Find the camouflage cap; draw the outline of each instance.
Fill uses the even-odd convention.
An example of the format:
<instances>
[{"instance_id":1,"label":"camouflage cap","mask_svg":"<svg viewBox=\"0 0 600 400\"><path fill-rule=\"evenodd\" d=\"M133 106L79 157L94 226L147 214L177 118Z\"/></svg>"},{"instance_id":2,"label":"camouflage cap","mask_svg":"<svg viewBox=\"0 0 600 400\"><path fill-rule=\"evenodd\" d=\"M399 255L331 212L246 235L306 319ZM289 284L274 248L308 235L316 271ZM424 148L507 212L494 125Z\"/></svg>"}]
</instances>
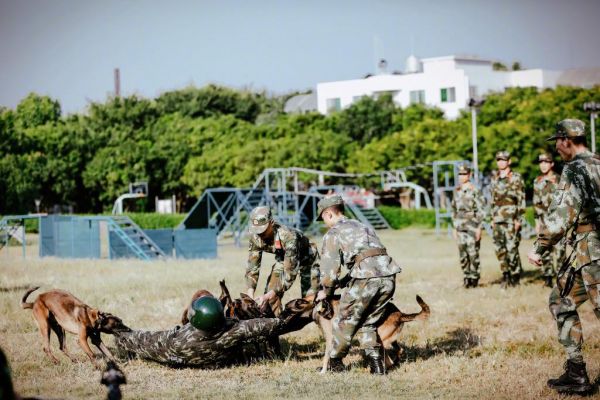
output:
<instances>
[{"instance_id":1,"label":"camouflage cap","mask_svg":"<svg viewBox=\"0 0 600 400\"><path fill-rule=\"evenodd\" d=\"M543 162L543 161L552 163L553 162L554 162L553 158L551 154L547 152L544 152L538 156L538 162Z\"/></svg>"},{"instance_id":2,"label":"camouflage cap","mask_svg":"<svg viewBox=\"0 0 600 400\"><path fill-rule=\"evenodd\" d=\"M317 206L317 219L319 220L321 219L321 215L324 210L330 207L337 205L344 205L344 202L341 196L337 195L333 195L321 199L318 203Z\"/></svg>"},{"instance_id":3,"label":"camouflage cap","mask_svg":"<svg viewBox=\"0 0 600 400\"><path fill-rule=\"evenodd\" d=\"M498 151L496 154L496 160L506 160L506 161L510 159L510 153L507 151Z\"/></svg>"},{"instance_id":4,"label":"camouflage cap","mask_svg":"<svg viewBox=\"0 0 600 400\"><path fill-rule=\"evenodd\" d=\"M551 141L560 138L585 137L585 124L581 120L575 119L564 119L556 124L555 134L547 139L547 141Z\"/></svg>"},{"instance_id":5,"label":"camouflage cap","mask_svg":"<svg viewBox=\"0 0 600 400\"><path fill-rule=\"evenodd\" d=\"M470 167L468 165L464 164L463 164L458 167L458 174L461 175L465 175L470 173L471 171Z\"/></svg>"},{"instance_id":6,"label":"camouflage cap","mask_svg":"<svg viewBox=\"0 0 600 400\"><path fill-rule=\"evenodd\" d=\"M270 207L266 206L261 206L254 208L250 214L249 229L250 232L256 234L260 234L264 232L272 221L272 215Z\"/></svg>"}]
</instances>

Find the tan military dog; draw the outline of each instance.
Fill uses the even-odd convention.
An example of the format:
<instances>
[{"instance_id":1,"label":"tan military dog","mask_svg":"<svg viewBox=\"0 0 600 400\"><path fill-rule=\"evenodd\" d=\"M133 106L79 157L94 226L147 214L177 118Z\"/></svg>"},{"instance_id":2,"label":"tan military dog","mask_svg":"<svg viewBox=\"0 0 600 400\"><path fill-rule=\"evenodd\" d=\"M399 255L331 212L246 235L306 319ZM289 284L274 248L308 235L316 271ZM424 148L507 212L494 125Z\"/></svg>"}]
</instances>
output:
<instances>
[{"instance_id":1,"label":"tan military dog","mask_svg":"<svg viewBox=\"0 0 600 400\"><path fill-rule=\"evenodd\" d=\"M405 322L427 319L430 315L430 308L417 294L416 301L421 307L421 311L417 313L409 314L402 313L393 303L388 302L386 306L377 329L378 336L381 341L384 352L384 359L386 368L392 368L398 363L400 354L400 348L397 343L397 338L402 329ZM306 316L310 315L319 327L325 339L326 345L325 353L321 370L321 373L325 373L328 365L330 352L332 348L332 319L335 315L339 306L340 295L337 295L318 303L314 303L314 295L310 295L302 299L292 300L286 304L286 309L292 310L296 312L301 312Z\"/></svg>"},{"instance_id":2,"label":"tan military dog","mask_svg":"<svg viewBox=\"0 0 600 400\"><path fill-rule=\"evenodd\" d=\"M94 366L100 368L87 341L88 337L96 347L108 358L114 361L114 357L102 342L99 333L106 333L111 334L115 332L131 331L128 327L124 325L121 319L111 314L102 312L87 305L68 292L56 289L40 294L33 303L25 302L28 296L40 287L35 287L27 291L22 298L21 305L23 309L32 309L34 317L38 325L43 341L43 350L51 359L54 363L58 363L58 359L53 355L50 349L50 336L52 330L58 336L60 350L72 361L77 361L68 353L66 345L65 331L78 335L80 346L87 355Z\"/></svg>"}]
</instances>

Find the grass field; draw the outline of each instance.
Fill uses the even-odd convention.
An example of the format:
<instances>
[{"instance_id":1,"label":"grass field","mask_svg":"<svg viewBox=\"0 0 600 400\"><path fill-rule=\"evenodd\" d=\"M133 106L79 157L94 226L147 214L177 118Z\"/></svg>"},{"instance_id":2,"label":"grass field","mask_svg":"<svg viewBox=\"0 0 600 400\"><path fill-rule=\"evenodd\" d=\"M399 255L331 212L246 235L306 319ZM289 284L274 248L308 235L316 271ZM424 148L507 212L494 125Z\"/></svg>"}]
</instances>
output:
<instances>
[{"instance_id":1,"label":"grass field","mask_svg":"<svg viewBox=\"0 0 600 400\"><path fill-rule=\"evenodd\" d=\"M315 324L281 338L287 359L218 370L174 369L148 362L136 360L121 364L129 380L123 391L126 399L164 398L245 399L298 398L325 399L376 398L452 398L471 399L560 398L546 387L545 381L561 371L564 358L563 350L556 340L556 327L547 307L548 289L543 287L536 271L524 262L531 241L520 244L526 273L523 284L516 289L502 290L498 282L500 275L490 237L484 236L482 248L482 288L462 290L457 250L451 238L435 236L432 230L407 229L380 233L390 253L405 269L398 276L394 303L407 313L419 311L414 296L419 293L431 307L431 319L407 324L400 337L405 349L405 362L385 377L372 377L360 364L356 346L346 361L352 363L352 371L338 375L320 375L314 370L319 366L324 346ZM10 361L17 390L23 395L37 395L47 398L104 398L105 390L99 385L100 373L94 369L78 346L73 335L68 336L68 346L80 362L72 363L59 352L56 337L52 338L52 350L62 362L54 366L42 351L40 336L30 310L21 310L19 302L25 286L41 285L43 290L58 288L68 290L89 304L122 317L128 326L141 329L166 329L176 324L186 303L195 290L205 287L218 295L218 280L225 277L233 295L242 291L246 249L226 245L219 248L219 259L212 260L151 262L131 261L36 259L22 260L18 251L0 251L0 342ZM590 376L593 380L600 375L600 325L587 302L581 308L585 340L585 354ZM291 290L292 296L300 295L297 283ZM264 266L269 267L272 258L264 257ZM112 347L112 337L105 336L105 342ZM265 271L258 286L264 287Z\"/></svg>"}]
</instances>

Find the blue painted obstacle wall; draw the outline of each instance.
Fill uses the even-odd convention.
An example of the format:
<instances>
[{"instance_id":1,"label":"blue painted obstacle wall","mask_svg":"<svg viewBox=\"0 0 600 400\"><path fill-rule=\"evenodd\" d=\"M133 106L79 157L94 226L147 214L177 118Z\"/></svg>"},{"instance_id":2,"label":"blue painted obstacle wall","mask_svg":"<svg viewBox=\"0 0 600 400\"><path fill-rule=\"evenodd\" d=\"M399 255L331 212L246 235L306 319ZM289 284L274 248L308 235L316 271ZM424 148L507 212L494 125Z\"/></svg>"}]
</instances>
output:
<instances>
[{"instance_id":1,"label":"blue painted obstacle wall","mask_svg":"<svg viewBox=\"0 0 600 400\"><path fill-rule=\"evenodd\" d=\"M43 217L40 218L40 242L39 251L40 257L51 256L62 258L100 258L100 231L98 221L86 219L82 217L77 217L54 215Z\"/></svg>"},{"instance_id":2,"label":"blue painted obstacle wall","mask_svg":"<svg viewBox=\"0 0 600 400\"><path fill-rule=\"evenodd\" d=\"M186 259L209 258L217 258L217 231L214 229L187 229L183 230L163 229L158 229L154 230L143 230L164 252L167 256ZM110 258L133 258L136 256L115 233L111 232L109 234Z\"/></svg>"},{"instance_id":3,"label":"blue painted obstacle wall","mask_svg":"<svg viewBox=\"0 0 600 400\"><path fill-rule=\"evenodd\" d=\"M183 230L174 230L175 248L177 258L191 259L204 258L208 259L217 257L217 233L216 229L183 229Z\"/></svg>"}]
</instances>

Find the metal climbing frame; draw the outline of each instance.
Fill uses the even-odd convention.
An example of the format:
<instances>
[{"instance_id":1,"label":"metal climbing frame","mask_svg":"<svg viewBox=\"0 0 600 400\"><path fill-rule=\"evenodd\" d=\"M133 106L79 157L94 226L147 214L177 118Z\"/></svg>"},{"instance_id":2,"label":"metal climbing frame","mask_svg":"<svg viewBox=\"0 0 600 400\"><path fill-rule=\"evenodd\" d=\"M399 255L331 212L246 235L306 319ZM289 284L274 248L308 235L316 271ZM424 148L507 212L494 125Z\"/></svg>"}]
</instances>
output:
<instances>
[{"instance_id":1,"label":"metal climbing frame","mask_svg":"<svg viewBox=\"0 0 600 400\"><path fill-rule=\"evenodd\" d=\"M433 167L433 176L434 204L436 220L436 234L439 234L442 222L449 221L451 217L450 202L452 198L452 193L459 183L458 176L458 167L461 165L470 165L470 162L463 160L455 160L451 161L434 161L432 165ZM450 232L450 225L448 225L448 232Z\"/></svg>"},{"instance_id":2,"label":"metal climbing frame","mask_svg":"<svg viewBox=\"0 0 600 400\"><path fill-rule=\"evenodd\" d=\"M6 246L7 246L11 237L20 242L22 246L22 254L24 259L26 256L26 236L25 221L29 219L38 219L47 214L30 214L26 215L20 215L4 216L0 221L0 250Z\"/></svg>"}]
</instances>

